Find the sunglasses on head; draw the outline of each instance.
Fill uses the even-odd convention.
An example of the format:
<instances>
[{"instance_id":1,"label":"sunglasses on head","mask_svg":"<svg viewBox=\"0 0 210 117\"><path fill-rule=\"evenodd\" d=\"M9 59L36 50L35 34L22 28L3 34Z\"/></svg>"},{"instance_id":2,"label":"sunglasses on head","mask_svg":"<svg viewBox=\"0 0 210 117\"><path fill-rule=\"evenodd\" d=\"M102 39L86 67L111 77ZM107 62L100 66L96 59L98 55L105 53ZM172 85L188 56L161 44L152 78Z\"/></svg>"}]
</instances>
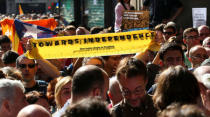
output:
<instances>
[{"instance_id":1,"label":"sunglasses on head","mask_svg":"<svg viewBox=\"0 0 210 117\"><path fill-rule=\"evenodd\" d=\"M28 65L28 68L34 68L35 66L35 64L19 64L18 67L21 68L26 68Z\"/></svg>"}]
</instances>

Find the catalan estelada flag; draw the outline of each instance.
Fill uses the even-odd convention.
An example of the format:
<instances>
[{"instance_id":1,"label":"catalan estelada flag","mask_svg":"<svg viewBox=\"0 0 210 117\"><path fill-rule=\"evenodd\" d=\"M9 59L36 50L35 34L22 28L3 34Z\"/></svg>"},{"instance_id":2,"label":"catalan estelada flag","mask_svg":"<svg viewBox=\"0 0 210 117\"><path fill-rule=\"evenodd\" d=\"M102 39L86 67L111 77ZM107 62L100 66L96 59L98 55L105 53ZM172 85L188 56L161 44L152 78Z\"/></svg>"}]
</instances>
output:
<instances>
[{"instance_id":1,"label":"catalan estelada flag","mask_svg":"<svg viewBox=\"0 0 210 117\"><path fill-rule=\"evenodd\" d=\"M24 51L20 42L23 37L22 38L20 34L21 30L20 31L21 27L15 26L15 21L12 19L4 19L4 20L0 22L2 29L2 33L3 35L7 35L10 39L12 43L12 49L20 54L24 53ZM57 22L53 19L44 19L42 20L25 21L23 21L23 23L27 23L32 25L33 24L32 28L33 27L39 27L39 26L41 27L48 28L48 30L54 30L56 28L57 24ZM38 37L40 36L40 35L46 38L47 37L46 35L44 36L44 33L40 33ZM26 31L27 29L28 28L22 28L23 30L21 31ZM23 24L23 27L25 27L26 24Z\"/></svg>"},{"instance_id":2,"label":"catalan estelada flag","mask_svg":"<svg viewBox=\"0 0 210 117\"><path fill-rule=\"evenodd\" d=\"M25 14L24 13L20 4L19 5L19 14L21 15Z\"/></svg>"},{"instance_id":3,"label":"catalan estelada flag","mask_svg":"<svg viewBox=\"0 0 210 117\"><path fill-rule=\"evenodd\" d=\"M31 37L35 39L44 38L55 37L57 34L53 31L49 30L51 29L46 28L36 25L22 22L22 21L15 19L14 23L15 25L16 31L18 35L18 36L20 39L24 38Z\"/></svg>"}]
</instances>

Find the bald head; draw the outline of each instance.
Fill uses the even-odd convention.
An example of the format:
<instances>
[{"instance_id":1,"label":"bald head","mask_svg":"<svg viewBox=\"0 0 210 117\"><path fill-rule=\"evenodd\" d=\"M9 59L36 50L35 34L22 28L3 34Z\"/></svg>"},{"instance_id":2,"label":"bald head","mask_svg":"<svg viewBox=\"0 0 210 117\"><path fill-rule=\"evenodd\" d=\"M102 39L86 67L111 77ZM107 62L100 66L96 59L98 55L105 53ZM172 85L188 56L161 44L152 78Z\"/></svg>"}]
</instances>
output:
<instances>
[{"instance_id":1,"label":"bald head","mask_svg":"<svg viewBox=\"0 0 210 117\"><path fill-rule=\"evenodd\" d=\"M208 36L210 35L210 31L208 26L204 25L203 25L199 27L198 28L199 35L201 40L203 40Z\"/></svg>"},{"instance_id":2,"label":"bald head","mask_svg":"<svg viewBox=\"0 0 210 117\"><path fill-rule=\"evenodd\" d=\"M117 80L116 76L112 77L110 80L109 91L113 92L111 93L116 93L116 90L119 86L119 84Z\"/></svg>"},{"instance_id":3,"label":"bald head","mask_svg":"<svg viewBox=\"0 0 210 117\"><path fill-rule=\"evenodd\" d=\"M207 51L205 49L205 48L199 45L198 45L196 46L195 46L190 49L189 56L192 56L195 52L199 51L198 52L201 50Z\"/></svg>"},{"instance_id":4,"label":"bald head","mask_svg":"<svg viewBox=\"0 0 210 117\"><path fill-rule=\"evenodd\" d=\"M209 27L205 25L201 25L203 26L199 26L198 29L199 33L201 32L199 31L205 30L209 30Z\"/></svg>"},{"instance_id":5,"label":"bald head","mask_svg":"<svg viewBox=\"0 0 210 117\"><path fill-rule=\"evenodd\" d=\"M202 47L203 46L206 50L209 57L210 55L210 37L206 37L203 41Z\"/></svg>"},{"instance_id":6,"label":"bald head","mask_svg":"<svg viewBox=\"0 0 210 117\"><path fill-rule=\"evenodd\" d=\"M51 114L43 107L42 106L33 104L34 105L30 105L25 107L19 112L17 117L51 117Z\"/></svg>"},{"instance_id":7,"label":"bald head","mask_svg":"<svg viewBox=\"0 0 210 117\"><path fill-rule=\"evenodd\" d=\"M207 47L210 48L210 37L206 37L203 41L203 47Z\"/></svg>"},{"instance_id":8,"label":"bald head","mask_svg":"<svg viewBox=\"0 0 210 117\"><path fill-rule=\"evenodd\" d=\"M201 79L204 74L210 73L210 66L201 66L199 67L194 70L194 74L199 82L201 82Z\"/></svg>"},{"instance_id":9,"label":"bald head","mask_svg":"<svg viewBox=\"0 0 210 117\"><path fill-rule=\"evenodd\" d=\"M116 77L117 76L115 76L111 78L110 81L109 90L109 94L111 101L113 105L113 106L122 100L122 96L121 91L119 85L119 83Z\"/></svg>"},{"instance_id":10,"label":"bald head","mask_svg":"<svg viewBox=\"0 0 210 117\"><path fill-rule=\"evenodd\" d=\"M195 46L191 48L189 52L189 56L191 59L193 69L194 68L200 66L201 63L206 59L208 59L208 55L206 49L204 47L200 46Z\"/></svg>"}]
</instances>

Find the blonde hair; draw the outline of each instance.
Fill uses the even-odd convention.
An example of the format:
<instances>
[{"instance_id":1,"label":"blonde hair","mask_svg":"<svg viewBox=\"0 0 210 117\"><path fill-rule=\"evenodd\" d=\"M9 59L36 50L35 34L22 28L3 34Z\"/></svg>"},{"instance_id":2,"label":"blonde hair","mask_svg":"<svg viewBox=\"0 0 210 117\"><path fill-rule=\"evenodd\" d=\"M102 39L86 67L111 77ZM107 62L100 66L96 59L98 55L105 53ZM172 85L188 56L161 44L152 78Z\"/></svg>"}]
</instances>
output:
<instances>
[{"instance_id":1,"label":"blonde hair","mask_svg":"<svg viewBox=\"0 0 210 117\"><path fill-rule=\"evenodd\" d=\"M67 83L72 82L72 77L68 76L64 77L57 82L55 88L55 101L58 109L62 108L61 101L61 95L60 95L62 87L66 85Z\"/></svg>"}]
</instances>

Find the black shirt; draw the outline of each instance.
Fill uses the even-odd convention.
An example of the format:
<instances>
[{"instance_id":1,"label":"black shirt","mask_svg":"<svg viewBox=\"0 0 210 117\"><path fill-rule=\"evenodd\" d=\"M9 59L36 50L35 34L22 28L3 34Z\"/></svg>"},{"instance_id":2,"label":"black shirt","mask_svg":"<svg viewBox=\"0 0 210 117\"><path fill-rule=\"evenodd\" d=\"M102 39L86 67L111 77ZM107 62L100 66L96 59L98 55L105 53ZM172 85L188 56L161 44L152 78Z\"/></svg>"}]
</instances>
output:
<instances>
[{"instance_id":1,"label":"black shirt","mask_svg":"<svg viewBox=\"0 0 210 117\"><path fill-rule=\"evenodd\" d=\"M42 93L46 95L48 83L44 81L40 80L36 80L36 82L35 86L34 86L31 88L25 88L25 93L27 93L31 91L37 91Z\"/></svg>"}]
</instances>

